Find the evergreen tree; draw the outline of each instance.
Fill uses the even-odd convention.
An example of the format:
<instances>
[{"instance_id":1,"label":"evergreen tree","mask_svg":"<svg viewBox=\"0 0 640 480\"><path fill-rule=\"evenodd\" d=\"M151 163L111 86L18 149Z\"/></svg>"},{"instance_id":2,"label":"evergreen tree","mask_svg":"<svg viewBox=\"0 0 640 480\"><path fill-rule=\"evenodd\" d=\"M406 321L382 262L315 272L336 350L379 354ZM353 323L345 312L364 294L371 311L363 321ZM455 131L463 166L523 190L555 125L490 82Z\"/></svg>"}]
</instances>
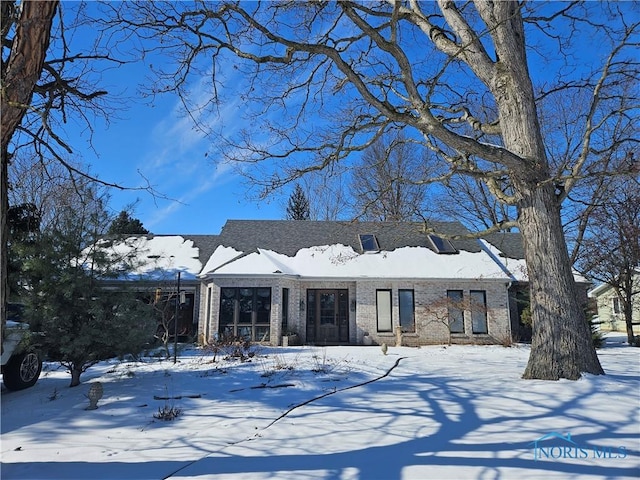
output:
<instances>
[{"instance_id":1,"label":"evergreen tree","mask_svg":"<svg viewBox=\"0 0 640 480\"><path fill-rule=\"evenodd\" d=\"M287 214L286 218L290 220L310 220L310 208L308 200L304 192L298 183L296 185L293 192L289 198L288 205L286 211Z\"/></svg>"},{"instance_id":2,"label":"evergreen tree","mask_svg":"<svg viewBox=\"0 0 640 480\"><path fill-rule=\"evenodd\" d=\"M143 225L141 221L135 218L132 218L126 210L122 210L116 218L112 222L107 233L111 235L124 234L148 234L149 232Z\"/></svg>"},{"instance_id":3,"label":"evergreen tree","mask_svg":"<svg viewBox=\"0 0 640 480\"><path fill-rule=\"evenodd\" d=\"M8 224L8 293L10 301L19 301L28 285L28 281L24 275L24 266L38 251L38 239L40 228L40 216L35 205L31 203L24 203L9 208L7 216Z\"/></svg>"},{"instance_id":4,"label":"evergreen tree","mask_svg":"<svg viewBox=\"0 0 640 480\"><path fill-rule=\"evenodd\" d=\"M101 226L107 225L103 204L89 191L83 193L83 198L90 199L82 210L71 210L52 227L41 235L38 255L28 261L26 268L30 282L30 295L27 302L27 315L35 330L43 333L40 341L48 357L66 367L71 375L71 387L79 385L81 374L96 363L107 358L129 354L137 354L152 337L155 325L151 307L137 299L135 293L124 288L114 289L105 289L101 280L120 278L128 269L126 264L109 253L108 245L102 239Z\"/></svg>"}]
</instances>

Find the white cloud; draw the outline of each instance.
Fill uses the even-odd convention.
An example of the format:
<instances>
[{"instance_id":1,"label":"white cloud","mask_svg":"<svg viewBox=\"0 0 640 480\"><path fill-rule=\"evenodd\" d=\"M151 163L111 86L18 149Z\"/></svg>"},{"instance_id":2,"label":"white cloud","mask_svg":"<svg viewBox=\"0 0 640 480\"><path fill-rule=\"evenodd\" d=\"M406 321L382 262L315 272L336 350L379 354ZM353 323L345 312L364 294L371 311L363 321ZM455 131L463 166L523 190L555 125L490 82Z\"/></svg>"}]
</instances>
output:
<instances>
[{"instance_id":1,"label":"white cloud","mask_svg":"<svg viewBox=\"0 0 640 480\"><path fill-rule=\"evenodd\" d=\"M149 146L139 168L158 192L174 200L159 207L154 204L144 223L149 228L167 221L168 217L182 211L192 203L199 201L215 187L237 178L233 164L211 155L212 145L215 140L210 133L224 131L225 135L235 133L241 126L241 117L238 113L241 107L239 98L226 104L219 110L210 108L212 91L208 82L204 78L193 85L188 94L191 104L189 114L186 114L184 106L179 99L175 100L167 115L158 119L151 129L147 142Z\"/></svg>"}]
</instances>

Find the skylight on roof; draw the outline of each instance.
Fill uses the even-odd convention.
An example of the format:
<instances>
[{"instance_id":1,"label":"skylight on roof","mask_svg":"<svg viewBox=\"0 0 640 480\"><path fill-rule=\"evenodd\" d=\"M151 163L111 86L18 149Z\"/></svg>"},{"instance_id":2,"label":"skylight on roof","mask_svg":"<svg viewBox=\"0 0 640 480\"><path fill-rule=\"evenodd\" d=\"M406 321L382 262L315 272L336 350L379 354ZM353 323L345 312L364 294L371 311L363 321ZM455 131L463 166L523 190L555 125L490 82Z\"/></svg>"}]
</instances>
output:
<instances>
[{"instance_id":1,"label":"skylight on roof","mask_svg":"<svg viewBox=\"0 0 640 480\"><path fill-rule=\"evenodd\" d=\"M376 252L380 250L378 242L375 235L371 234L360 234L359 237L363 252Z\"/></svg>"},{"instance_id":2,"label":"skylight on roof","mask_svg":"<svg viewBox=\"0 0 640 480\"><path fill-rule=\"evenodd\" d=\"M428 237L433 247L438 254L455 254L459 252L448 239L444 239L436 235L430 234Z\"/></svg>"}]
</instances>

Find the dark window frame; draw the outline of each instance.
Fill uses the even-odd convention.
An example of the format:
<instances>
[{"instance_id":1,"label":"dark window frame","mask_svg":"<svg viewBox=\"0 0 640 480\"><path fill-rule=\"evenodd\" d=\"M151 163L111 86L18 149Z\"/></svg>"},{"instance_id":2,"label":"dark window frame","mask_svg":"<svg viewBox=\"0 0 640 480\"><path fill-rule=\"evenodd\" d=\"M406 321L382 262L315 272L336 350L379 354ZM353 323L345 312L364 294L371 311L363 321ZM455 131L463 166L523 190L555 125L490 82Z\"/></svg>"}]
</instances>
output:
<instances>
[{"instance_id":1,"label":"dark window frame","mask_svg":"<svg viewBox=\"0 0 640 480\"><path fill-rule=\"evenodd\" d=\"M282 333L284 334L288 332L289 304L289 288L284 287L286 288L282 288L282 295L281 304L282 302L281 323Z\"/></svg>"},{"instance_id":2,"label":"dark window frame","mask_svg":"<svg viewBox=\"0 0 640 480\"><path fill-rule=\"evenodd\" d=\"M376 252L380 251L379 243L375 234L359 234L359 239L361 247L363 252Z\"/></svg>"},{"instance_id":3,"label":"dark window frame","mask_svg":"<svg viewBox=\"0 0 640 480\"><path fill-rule=\"evenodd\" d=\"M443 238L433 234L429 234L428 238L437 254L457 254L460 252L455 247L450 240Z\"/></svg>"},{"instance_id":4,"label":"dark window frame","mask_svg":"<svg viewBox=\"0 0 640 480\"><path fill-rule=\"evenodd\" d=\"M220 292L220 302L218 318L219 322L219 333L221 337L240 337L256 342L269 341L271 322L271 305L273 294L271 287L221 287ZM259 294L260 290L264 292L269 291L267 296ZM225 300L233 303L225 305ZM250 306L245 302L250 301ZM250 297L247 292L251 292ZM226 307L227 311L223 312Z\"/></svg>"},{"instance_id":5,"label":"dark window frame","mask_svg":"<svg viewBox=\"0 0 640 480\"><path fill-rule=\"evenodd\" d=\"M619 296L615 296L613 297L612 298L612 312L614 315L618 315L622 313L622 304L621 300Z\"/></svg>"},{"instance_id":6,"label":"dark window frame","mask_svg":"<svg viewBox=\"0 0 640 480\"><path fill-rule=\"evenodd\" d=\"M477 334L488 334L487 296L485 290L470 290L470 305L472 325L472 333ZM476 329L477 319L485 327L481 329ZM482 295L482 299L479 303L474 296L478 296L480 293Z\"/></svg>"},{"instance_id":7,"label":"dark window frame","mask_svg":"<svg viewBox=\"0 0 640 480\"><path fill-rule=\"evenodd\" d=\"M392 293L392 289L376 289L376 326L377 332L385 333L393 331L393 316ZM381 328L380 321L381 318L380 313L379 294L384 292L388 293L388 304L389 309L387 313L388 313L388 320L389 328Z\"/></svg>"},{"instance_id":8,"label":"dark window frame","mask_svg":"<svg viewBox=\"0 0 640 480\"><path fill-rule=\"evenodd\" d=\"M462 304L464 297L464 290L447 290L447 304L449 328L450 333L463 334L465 333L464 308ZM454 293L457 297L459 293L459 298L454 298ZM455 305L455 302L460 302L460 305ZM452 317L458 317L459 314L459 318L455 318L452 322ZM460 328L455 327L459 322Z\"/></svg>"},{"instance_id":9,"label":"dark window frame","mask_svg":"<svg viewBox=\"0 0 640 480\"><path fill-rule=\"evenodd\" d=\"M415 312L415 293L414 289L398 289L398 296L399 320L402 332L407 333L416 333ZM401 294L411 293L411 306L410 310L405 310L406 307L404 303ZM411 317L410 323L403 321L409 313Z\"/></svg>"}]
</instances>

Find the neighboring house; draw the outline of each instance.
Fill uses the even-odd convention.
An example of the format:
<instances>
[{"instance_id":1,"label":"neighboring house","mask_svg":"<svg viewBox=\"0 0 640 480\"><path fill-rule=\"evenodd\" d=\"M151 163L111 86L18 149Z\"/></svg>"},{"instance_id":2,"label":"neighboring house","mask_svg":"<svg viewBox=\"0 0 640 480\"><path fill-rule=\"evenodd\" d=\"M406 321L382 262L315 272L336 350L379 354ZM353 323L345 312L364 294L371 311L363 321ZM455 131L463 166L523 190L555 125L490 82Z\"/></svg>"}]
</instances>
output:
<instances>
[{"instance_id":1,"label":"neighboring house","mask_svg":"<svg viewBox=\"0 0 640 480\"><path fill-rule=\"evenodd\" d=\"M381 343L395 344L396 332L400 327L404 345L455 343L499 343L513 336L523 338L519 317L528 281L520 236L516 233L494 234L484 239L447 239L425 233L423 223L311 221L259 221L229 220L218 235L131 237L122 243L123 253L128 247L140 261L140 267L130 279L146 282L152 291L154 280L164 279L169 290L178 270L182 272L182 287L193 297L192 324L200 342L207 343L225 336L237 336L274 345L280 345L284 334L295 333L304 344L329 345ZM429 225L445 237L454 237L470 233L459 222L443 222Z\"/></svg>"},{"instance_id":2,"label":"neighboring house","mask_svg":"<svg viewBox=\"0 0 640 480\"><path fill-rule=\"evenodd\" d=\"M211 235L192 235L188 236L176 235L149 235L132 235L114 243L114 238L105 238L104 243L108 245L115 258L123 263L126 274L119 278L104 282L107 286L116 287L123 282L135 282L137 291L140 295L157 304L160 310L166 309L166 315L171 319L168 326L170 332L177 331L180 340L190 340L197 337L200 282L197 276L213 250L212 243L216 236ZM181 300L178 310L178 324L173 323L177 299ZM178 271L180 275L180 285L178 285Z\"/></svg>"},{"instance_id":3,"label":"neighboring house","mask_svg":"<svg viewBox=\"0 0 640 480\"><path fill-rule=\"evenodd\" d=\"M626 331L626 325L622 302L611 285L604 283L588 292L588 296L595 300L598 318L596 320L601 329L616 331ZM636 294L633 297L633 321L634 325L640 324L640 294ZM639 286L635 289L640 291L640 273L634 276L634 285Z\"/></svg>"}]
</instances>

